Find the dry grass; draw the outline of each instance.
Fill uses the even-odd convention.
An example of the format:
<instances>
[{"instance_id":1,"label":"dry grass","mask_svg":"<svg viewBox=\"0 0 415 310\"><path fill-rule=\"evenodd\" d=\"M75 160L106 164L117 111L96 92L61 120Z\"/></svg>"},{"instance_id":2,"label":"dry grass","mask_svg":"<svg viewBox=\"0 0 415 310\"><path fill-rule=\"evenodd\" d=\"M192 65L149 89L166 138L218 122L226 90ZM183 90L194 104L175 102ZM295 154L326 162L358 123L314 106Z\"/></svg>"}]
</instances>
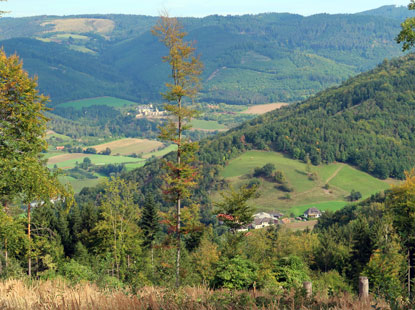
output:
<instances>
[{"instance_id":1,"label":"dry grass","mask_svg":"<svg viewBox=\"0 0 415 310\"><path fill-rule=\"evenodd\" d=\"M177 290L149 287L142 288L136 294L132 294L127 291L115 291L98 289L95 285L87 284L71 286L61 281L36 281L29 285L19 280L9 280L0 283L0 309L4 310L15 309L44 310L66 309L77 310L96 309L107 310L128 309L175 310L184 309L188 310L241 309L267 309L271 310L284 309L302 309L306 310L323 309L341 310L339 309L358 310L371 309L374 302L362 302L349 295L338 297L326 298L318 296L308 299L293 292L287 292L277 296L267 295L260 292L241 292L221 290L213 291L203 288L182 288ZM376 303L379 309L390 309L385 303Z\"/></svg>"},{"instance_id":2,"label":"dry grass","mask_svg":"<svg viewBox=\"0 0 415 310\"><path fill-rule=\"evenodd\" d=\"M70 154L65 154L54 156L48 159L48 164L56 164L65 161L74 159L78 159L83 158L89 156L88 154L74 153L68 153Z\"/></svg>"},{"instance_id":3,"label":"dry grass","mask_svg":"<svg viewBox=\"0 0 415 310\"><path fill-rule=\"evenodd\" d=\"M148 153L153 151L163 146L163 143L155 140L142 139L130 138L122 139L103 144L92 146L94 148L99 152L104 151L107 147L111 149L112 153L111 154L129 155L134 153L138 154L143 153Z\"/></svg>"},{"instance_id":4,"label":"dry grass","mask_svg":"<svg viewBox=\"0 0 415 310\"><path fill-rule=\"evenodd\" d=\"M242 113L247 114L254 114L258 115L266 113L282 107L288 105L287 103L273 103L269 104L257 105L249 107L248 109L242 112Z\"/></svg>"},{"instance_id":5,"label":"dry grass","mask_svg":"<svg viewBox=\"0 0 415 310\"><path fill-rule=\"evenodd\" d=\"M42 26L50 25L54 25L52 32L70 32L81 33L94 32L104 34L111 32L115 28L115 23L111 20L107 19L85 18L69 18L67 19L58 19L52 20L48 22L43 23Z\"/></svg>"}]
</instances>

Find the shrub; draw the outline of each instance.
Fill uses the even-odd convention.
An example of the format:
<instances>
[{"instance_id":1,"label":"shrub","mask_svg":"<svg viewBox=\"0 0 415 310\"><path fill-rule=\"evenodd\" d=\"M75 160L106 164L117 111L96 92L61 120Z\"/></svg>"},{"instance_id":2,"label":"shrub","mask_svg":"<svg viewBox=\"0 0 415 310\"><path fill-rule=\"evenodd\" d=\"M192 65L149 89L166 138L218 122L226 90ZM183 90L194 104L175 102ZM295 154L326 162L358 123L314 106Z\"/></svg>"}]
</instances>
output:
<instances>
[{"instance_id":1,"label":"shrub","mask_svg":"<svg viewBox=\"0 0 415 310\"><path fill-rule=\"evenodd\" d=\"M243 289L247 289L252 287L257 280L257 272L258 268L257 265L250 261L237 256L230 259L222 256L221 260L220 260L216 266L216 270L214 278L211 283L212 287L216 288Z\"/></svg>"},{"instance_id":2,"label":"shrub","mask_svg":"<svg viewBox=\"0 0 415 310\"><path fill-rule=\"evenodd\" d=\"M297 288L301 287L304 281L308 281L310 279L308 273L308 268L300 258L296 256L292 255L281 259L276 262L273 270L275 279L285 288Z\"/></svg>"},{"instance_id":3,"label":"shrub","mask_svg":"<svg viewBox=\"0 0 415 310\"><path fill-rule=\"evenodd\" d=\"M61 273L64 277L72 282L76 283L82 281L93 281L96 277L93 271L88 267L80 264L76 261L72 259L71 260L63 265L60 271Z\"/></svg>"},{"instance_id":4,"label":"shrub","mask_svg":"<svg viewBox=\"0 0 415 310\"><path fill-rule=\"evenodd\" d=\"M280 185L276 188L284 192L293 192L294 190L294 188L287 183L285 183Z\"/></svg>"}]
</instances>

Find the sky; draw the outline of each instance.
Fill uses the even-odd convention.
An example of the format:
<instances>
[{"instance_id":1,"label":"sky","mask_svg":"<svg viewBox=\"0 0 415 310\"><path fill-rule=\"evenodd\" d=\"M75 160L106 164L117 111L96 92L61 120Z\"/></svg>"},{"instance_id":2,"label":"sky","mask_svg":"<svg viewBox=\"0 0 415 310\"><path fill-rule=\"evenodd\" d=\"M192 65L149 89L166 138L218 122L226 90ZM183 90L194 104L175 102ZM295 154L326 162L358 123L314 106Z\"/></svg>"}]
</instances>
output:
<instances>
[{"instance_id":1,"label":"sky","mask_svg":"<svg viewBox=\"0 0 415 310\"><path fill-rule=\"evenodd\" d=\"M15 17L42 15L61 15L105 13L136 14L158 16L162 10L167 10L171 16L188 16L201 17L214 14L225 15L254 14L268 12L284 12L295 13L307 16L319 13L354 13L379 7L385 5L396 5L400 6L409 4L409 0L296 0L9 0L0 3L0 10L9 11L11 12L4 16Z\"/></svg>"}]
</instances>

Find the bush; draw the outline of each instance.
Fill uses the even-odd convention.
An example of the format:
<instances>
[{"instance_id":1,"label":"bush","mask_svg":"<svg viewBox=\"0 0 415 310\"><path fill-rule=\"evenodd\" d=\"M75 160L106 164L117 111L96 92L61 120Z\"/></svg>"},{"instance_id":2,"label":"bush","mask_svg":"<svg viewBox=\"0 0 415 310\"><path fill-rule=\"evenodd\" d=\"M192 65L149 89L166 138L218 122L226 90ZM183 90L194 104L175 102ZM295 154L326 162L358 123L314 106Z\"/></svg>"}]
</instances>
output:
<instances>
[{"instance_id":1,"label":"bush","mask_svg":"<svg viewBox=\"0 0 415 310\"><path fill-rule=\"evenodd\" d=\"M222 256L216 267L216 270L214 278L211 283L212 287L217 288L223 288L236 289L238 290L251 288L257 280L257 272L258 268L256 264L246 259L237 256L230 259Z\"/></svg>"},{"instance_id":2,"label":"bush","mask_svg":"<svg viewBox=\"0 0 415 310\"><path fill-rule=\"evenodd\" d=\"M285 184L282 184L276 187L278 189L284 192L293 192L294 190L294 188L287 183L283 183Z\"/></svg>"},{"instance_id":3,"label":"bush","mask_svg":"<svg viewBox=\"0 0 415 310\"><path fill-rule=\"evenodd\" d=\"M309 281L308 268L300 258L294 255L280 259L276 262L273 270L275 279L285 288L297 288L301 287L304 281Z\"/></svg>"},{"instance_id":4,"label":"bush","mask_svg":"<svg viewBox=\"0 0 415 310\"><path fill-rule=\"evenodd\" d=\"M320 292L327 296L341 296L345 292L351 293L352 289L345 279L335 270L330 271L316 274L313 278L313 286L317 292Z\"/></svg>"},{"instance_id":5,"label":"bush","mask_svg":"<svg viewBox=\"0 0 415 310\"><path fill-rule=\"evenodd\" d=\"M91 281L95 280L96 276L92 270L88 267L80 264L76 261L72 259L71 260L63 265L60 271L62 275L64 277L72 282L77 283L81 281Z\"/></svg>"}]
</instances>

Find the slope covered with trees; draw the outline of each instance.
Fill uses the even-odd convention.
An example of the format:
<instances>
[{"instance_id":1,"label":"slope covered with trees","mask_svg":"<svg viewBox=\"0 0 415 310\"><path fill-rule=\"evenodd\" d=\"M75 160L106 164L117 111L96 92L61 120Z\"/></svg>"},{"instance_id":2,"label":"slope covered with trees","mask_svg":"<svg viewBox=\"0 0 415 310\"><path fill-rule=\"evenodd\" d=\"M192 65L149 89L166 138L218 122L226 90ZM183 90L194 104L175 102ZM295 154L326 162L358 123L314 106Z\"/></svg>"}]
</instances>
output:
<instances>
[{"instance_id":1,"label":"slope covered with trees","mask_svg":"<svg viewBox=\"0 0 415 310\"><path fill-rule=\"evenodd\" d=\"M180 19L188 33L188 38L194 41L205 67L202 81L204 86L200 100L236 104L251 104L281 101L296 101L303 100L320 90L340 83L348 77L371 68L386 58L400 55L400 49L393 40L399 30L400 18L394 18L400 9L395 8L379 16L365 15L334 15L322 14L306 17L298 15L274 13L238 16L210 16L203 18L186 18ZM25 68L32 74L38 74L40 90L51 96L53 105L73 99L109 95L144 102L149 100L158 101L169 71L168 65L158 62L163 53L156 40L149 31L156 21L156 17L125 15L80 15L63 17L51 16L24 18L3 18L0 22L0 42L8 53L16 51L25 60ZM106 27L99 27L97 20Z\"/></svg>"}]
</instances>

